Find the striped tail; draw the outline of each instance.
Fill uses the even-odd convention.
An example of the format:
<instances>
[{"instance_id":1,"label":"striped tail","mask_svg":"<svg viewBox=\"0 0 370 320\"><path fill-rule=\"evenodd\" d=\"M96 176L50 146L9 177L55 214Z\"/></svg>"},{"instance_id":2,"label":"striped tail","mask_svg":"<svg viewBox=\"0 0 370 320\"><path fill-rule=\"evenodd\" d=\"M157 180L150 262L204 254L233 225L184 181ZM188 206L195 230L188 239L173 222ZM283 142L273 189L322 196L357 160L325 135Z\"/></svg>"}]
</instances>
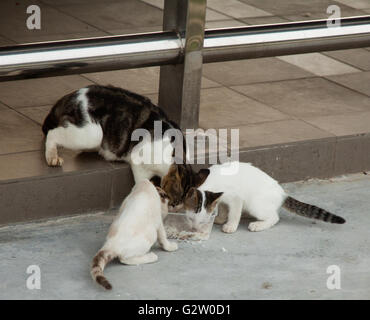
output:
<instances>
[{"instance_id":1,"label":"striped tail","mask_svg":"<svg viewBox=\"0 0 370 320\"><path fill-rule=\"evenodd\" d=\"M91 275L94 280L95 281L102 286L107 290L111 290L112 286L109 282L105 277L103 273L103 271L105 267L115 256L110 252L106 250L100 250L93 259L92 264L91 271Z\"/></svg>"},{"instance_id":2,"label":"striped tail","mask_svg":"<svg viewBox=\"0 0 370 320\"><path fill-rule=\"evenodd\" d=\"M316 206L304 203L297 200L289 196L288 196L283 204L283 207L290 211L302 216L309 218L321 220L327 222L341 224L345 223L345 219L344 219L325 210Z\"/></svg>"}]
</instances>

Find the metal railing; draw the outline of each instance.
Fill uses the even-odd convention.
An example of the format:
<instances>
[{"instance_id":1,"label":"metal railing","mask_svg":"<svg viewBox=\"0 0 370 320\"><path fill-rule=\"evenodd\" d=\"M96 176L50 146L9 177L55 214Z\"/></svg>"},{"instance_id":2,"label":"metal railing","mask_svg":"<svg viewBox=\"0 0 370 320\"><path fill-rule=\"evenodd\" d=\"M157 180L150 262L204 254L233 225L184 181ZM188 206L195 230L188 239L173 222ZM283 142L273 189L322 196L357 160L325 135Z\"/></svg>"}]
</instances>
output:
<instances>
[{"instance_id":1,"label":"metal railing","mask_svg":"<svg viewBox=\"0 0 370 320\"><path fill-rule=\"evenodd\" d=\"M178 122L182 128L193 128L198 126L201 77L203 63L303 53L344 49L370 46L370 16L344 18L340 19L341 27L327 27L327 20L322 20L208 30L204 30L206 5L206 0L165 0L163 28L163 32L60 41L21 45L0 48L0 81L23 79L143 67L152 66L161 66L160 77L159 105L168 113L169 117Z\"/></svg>"}]
</instances>

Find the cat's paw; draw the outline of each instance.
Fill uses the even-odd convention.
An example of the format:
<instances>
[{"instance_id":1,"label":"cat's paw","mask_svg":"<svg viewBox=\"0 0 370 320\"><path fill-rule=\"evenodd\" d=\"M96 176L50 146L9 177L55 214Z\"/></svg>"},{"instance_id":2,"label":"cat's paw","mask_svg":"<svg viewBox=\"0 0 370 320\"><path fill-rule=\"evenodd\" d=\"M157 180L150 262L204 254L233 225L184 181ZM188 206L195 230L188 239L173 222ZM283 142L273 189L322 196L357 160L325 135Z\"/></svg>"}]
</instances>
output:
<instances>
[{"instance_id":1,"label":"cat's paw","mask_svg":"<svg viewBox=\"0 0 370 320\"><path fill-rule=\"evenodd\" d=\"M169 242L167 243L163 246L163 248L164 250L172 252L170 251L176 251L178 248L178 244L174 242Z\"/></svg>"},{"instance_id":2,"label":"cat's paw","mask_svg":"<svg viewBox=\"0 0 370 320\"><path fill-rule=\"evenodd\" d=\"M47 157L46 160L48 165L51 166L55 167L62 166L64 161L61 157L57 156L53 157Z\"/></svg>"},{"instance_id":3,"label":"cat's paw","mask_svg":"<svg viewBox=\"0 0 370 320\"><path fill-rule=\"evenodd\" d=\"M262 231L269 228L269 226L264 222L266 221L255 221L257 222L253 222L249 223L248 228L250 231L255 232Z\"/></svg>"},{"instance_id":4,"label":"cat's paw","mask_svg":"<svg viewBox=\"0 0 370 320\"><path fill-rule=\"evenodd\" d=\"M236 225L226 223L226 225L225 223L222 227L222 231L226 233L233 233L237 230L237 226L234 226Z\"/></svg>"}]
</instances>

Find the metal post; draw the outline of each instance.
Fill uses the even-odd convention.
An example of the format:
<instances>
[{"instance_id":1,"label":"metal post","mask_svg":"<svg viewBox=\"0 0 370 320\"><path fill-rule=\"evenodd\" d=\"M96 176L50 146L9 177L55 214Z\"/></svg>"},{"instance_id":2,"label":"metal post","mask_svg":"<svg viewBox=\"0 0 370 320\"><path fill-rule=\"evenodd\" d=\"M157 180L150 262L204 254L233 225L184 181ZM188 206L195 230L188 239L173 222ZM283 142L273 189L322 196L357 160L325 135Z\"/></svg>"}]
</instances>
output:
<instances>
[{"instance_id":1,"label":"metal post","mask_svg":"<svg viewBox=\"0 0 370 320\"><path fill-rule=\"evenodd\" d=\"M205 17L206 9L206 0L165 0L163 26L163 30L175 30L182 39L184 59L181 64L161 66L160 73L159 96L159 104L166 112L170 118L179 124L182 129L189 128L198 128L199 114L200 94L202 71L202 53L204 38Z\"/></svg>"}]
</instances>

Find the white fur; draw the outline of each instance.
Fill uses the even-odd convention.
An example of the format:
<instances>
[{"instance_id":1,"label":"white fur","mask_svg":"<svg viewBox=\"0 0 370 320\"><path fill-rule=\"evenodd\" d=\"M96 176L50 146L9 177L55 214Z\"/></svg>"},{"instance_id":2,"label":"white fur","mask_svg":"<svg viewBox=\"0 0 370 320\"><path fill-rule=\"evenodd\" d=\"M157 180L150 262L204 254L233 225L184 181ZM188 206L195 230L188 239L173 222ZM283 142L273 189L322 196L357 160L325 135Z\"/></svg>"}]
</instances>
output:
<instances>
[{"instance_id":1,"label":"white fur","mask_svg":"<svg viewBox=\"0 0 370 320\"><path fill-rule=\"evenodd\" d=\"M78 151L95 150L99 151L99 154L108 161L125 161L130 163L134 176L135 183L150 178L155 175L162 177L167 174L170 166L174 161L172 156L173 148L169 139L165 139L158 141L144 141L139 143L130 154L125 157L119 158L114 154L102 146L103 132L100 125L92 121L88 112L89 106L89 101L87 96L88 88L83 88L79 90L76 99L80 107L85 122L82 127L78 127L71 123L67 123L65 127L58 127L49 131L46 138L45 149L45 155L48 165L53 166L61 166L63 163L63 158L59 157L57 147L63 147L69 149ZM163 149L162 162L154 163L154 153L158 146L163 142ZM146 150L152 160L148 163L139 163L140 154Z\"/></svg>"},{"instance_id":2,"label":"white fur","mask_svg":"<svg viewBox=\"0 0 370 320\"><path fill-rule=\"evenodd\" d=\"M162 220L168 214L167 204L162 204L160 197L156 189L151 182L145 180L136 184L131 192L122 203L119 214L114 221L111 226L105 243L101 250L107 250L119 258L122 263L127 264L139 264L153 262L157 260L157 256L153 253L149 253L150 249L157 240L164 250L169 251L177 250L177 244L173 242L168 242Z\"/></svg>"},{"instance_id":3,"label":"white fur","mask_svg":"<svg viewBox=\"0 0 370 320\"><path fill-rule=\"evenodd\" d=\"M261 170L248 163L236 163L239 167L238 171L232 174L221 174L231 165L228 163L210 166L210 173L204 183L197 189L202 190L206 190L214 192L224 192L220 199L220 203L225 203L228 207L228 215L226 224L224 224L222 230L227 233L235 232L238 226L241 217L242 211L247 211L249 215L257 219L258 221L250 223L248 227L250 231L261 231L270 228L279 221L279 216L278 211L282 205L287 196L278 182Z\"/></svg>"},{"instance_id":4,"label":"white fur","mask_svg":"<svg viewBox=\"0 0 370 320\"><path fill-rule=\"evenodd\" d=\"M103 137L103 132L100 125L92 122L88 113L88 99L86 95L88 88L84 88L79 90L77 98L80 104L85 123L83 127L78 127L71 123L67 123L65 127L58 127L49 131L46 138L45 149L45 155L48 165L55 166L61 166L63 163L63 159L58 156L57 147L62 147L78 151L96 149L100 147Z\"/></svg>"}]
</instances>

